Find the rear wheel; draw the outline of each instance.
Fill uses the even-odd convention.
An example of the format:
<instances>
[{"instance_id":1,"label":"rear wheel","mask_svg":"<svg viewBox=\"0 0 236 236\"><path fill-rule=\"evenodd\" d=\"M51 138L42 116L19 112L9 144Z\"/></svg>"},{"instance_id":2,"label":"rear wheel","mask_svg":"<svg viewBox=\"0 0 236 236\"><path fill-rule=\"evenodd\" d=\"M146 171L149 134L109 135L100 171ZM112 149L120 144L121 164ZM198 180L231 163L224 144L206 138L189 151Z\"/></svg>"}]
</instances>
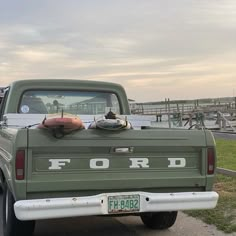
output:
<instances>
[{"instance_id":1,"label":"rear wheel","mask_svg":"<svg viewBox=\"0 0 236 236\"><path fill-rule=\"evenodd\" d=\"M145 226L152 229L160 229L160 230L169 228L174 225L175 222L177 217L177 211L172 211L174 212L162 212L146 213L142 213L141 216L140 216Z\"/></svg>"},{"instance_id":2,"label":"rear wheel","mask_svg":"<svg viewBox=\"0 0 236 236\"><path fill-rule=\"evenodd\" d=\"M33 234L35 223L35 221L21 221L16 218L14 211L14 203L15 201L13 196L7 185L5 181L4 183L2 183L3 192L2 207L1 209L3 234L5 236L21 236L19 235L26 236L30 236Z\"/></svg>"}]
</instances>

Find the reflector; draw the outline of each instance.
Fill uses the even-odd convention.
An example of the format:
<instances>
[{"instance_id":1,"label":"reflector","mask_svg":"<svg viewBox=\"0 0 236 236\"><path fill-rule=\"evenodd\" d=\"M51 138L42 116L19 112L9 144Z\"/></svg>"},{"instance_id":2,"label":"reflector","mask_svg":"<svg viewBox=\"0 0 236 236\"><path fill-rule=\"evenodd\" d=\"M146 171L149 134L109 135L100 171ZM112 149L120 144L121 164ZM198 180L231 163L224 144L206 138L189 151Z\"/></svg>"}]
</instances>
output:
<instances>
[{"instance_id":1,"label":"reflector","mask_svg":"<svg viewBox=\"0 0 236 236\"><path fill-rule=\"evenodd\" d=\"M24 178L25 161L25 151L23 150L18 150L16 154L15 170L16 178L18 180L23 180Z\"/></svg>"},{"instance_id":2,"label":"reflector","mask_svg":"<svg viewBox=\"0 0 236 236\"><path fill-rule=\"evenodd\" d=\"M208 156L208 175L210 175L214 174L215 166L215 152L214 148L208 148L207 154Z\"/></svg>"}]
</instances>

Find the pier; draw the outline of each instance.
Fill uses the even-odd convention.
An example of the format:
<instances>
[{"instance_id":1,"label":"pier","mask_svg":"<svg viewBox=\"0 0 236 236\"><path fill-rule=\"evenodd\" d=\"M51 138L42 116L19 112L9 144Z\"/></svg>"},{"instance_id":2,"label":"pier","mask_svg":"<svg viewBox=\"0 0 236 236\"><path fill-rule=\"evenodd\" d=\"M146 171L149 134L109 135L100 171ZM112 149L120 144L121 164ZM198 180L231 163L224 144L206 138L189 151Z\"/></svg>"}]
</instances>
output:
<instances>
[{"instance_id":1,"label":"pier","mask_svg":"<svg viewBox=\"0 0 236 236\"><path fill-rule=\"evenodd\" d=\"M149 115L156 116L156 122L168 122L169 127L189 127L195 126L199 127L203 126L207 128L212 129L227 131L231 131L236 132L236 97L231 98L204 99L192 100L176 100L170 101L170 99L166 99L162 102L142 103L131 103L131 110L132 114Z\"/></svg>"}]
</instances>

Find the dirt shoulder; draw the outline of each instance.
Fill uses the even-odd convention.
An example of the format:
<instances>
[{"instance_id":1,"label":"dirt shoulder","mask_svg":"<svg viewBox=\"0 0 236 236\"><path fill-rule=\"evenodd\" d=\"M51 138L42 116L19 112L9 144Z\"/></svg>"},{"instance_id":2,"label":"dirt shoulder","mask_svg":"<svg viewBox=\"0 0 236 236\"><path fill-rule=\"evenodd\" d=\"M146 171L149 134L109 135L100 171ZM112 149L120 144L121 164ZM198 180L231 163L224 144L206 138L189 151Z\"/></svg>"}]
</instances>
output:
<instances>
[{"instance_id":1,"label":"dirt shoulder","mask_svg":"<svg viewBox=\"0 0 236 236\"><path fill-rule=\"evenodd\" d=\"M157 236L155 235L162 236L216 236L236 236L236 233L227 234L221 231L217 230L215 226L206 224L200 220L187 215L182 212L180 212L179 211L177 220L174 226L167 230L158 231L156 230L151 230L144 227L139 217L123 217L115 218L130 229L129 230L136 232L136 234L142 236Z\"/></svg>"}]
</instances>

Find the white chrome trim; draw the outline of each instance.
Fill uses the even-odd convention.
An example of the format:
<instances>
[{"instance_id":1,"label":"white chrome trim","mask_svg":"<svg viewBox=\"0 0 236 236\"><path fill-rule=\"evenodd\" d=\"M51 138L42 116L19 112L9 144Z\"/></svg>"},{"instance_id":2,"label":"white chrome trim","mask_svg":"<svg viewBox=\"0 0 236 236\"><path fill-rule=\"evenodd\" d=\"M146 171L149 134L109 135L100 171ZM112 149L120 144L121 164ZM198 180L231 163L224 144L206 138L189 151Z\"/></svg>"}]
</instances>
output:
<instances>
[{"instance_id":1,"label":"white chrome trim","mask_svg":"<svg viewBox=\"0 0 236 236\"><path fill-rule=\"evenodd\" d=\"M9 214L8 210L9 198L9 191L7 188L6 193L6 201L5 206L6 204L5 209L5 218L6 222L5 220L6 224L8 221L8 212Z\"/></svg>"},{"instance_id":2,"label":"white chrome trim","mask_svg":"<svg viewBox=\"0 0 236 236\"><path fill-rule=\"evenodd\" d=\"M14 205L15 215L20 220L34 220L56 218L96 215L107 215L108 213L107 202L108 196L125 195L140 194L140 212L149 212L172 211L200 209L210 209L215 207L219 197L217 193L212 191L213 192L193 192L171 193L159 193L137 192L129 192L107 193L91 196L84 197L62 198L41 199L29 200L23 200L17 201Z\"/></svg>"},{"instance_id":3,"label":"white chrome trim","mask_svg":"<svg viewBox=\"0 0 236 236\"><path fill-rule=\"evenodd\" d=\"M19 127L23 127L34 124L40 123L42 122L44 118L48 116L48 114L23 114L9 113L4 115L7 121L7 125ZM156 121L156 116L152 115L125 115L119 115L119 117L123 117L123 118L128 120L132 125L134 129L141 129L142 126L151 126L151 122ZM86 128L88 128L89 124L93 122L95 118L96 119L102 116L103 115L79 115L80 118L83 122ZM38 126L34 126L31 128L35 128Z\"/></svg>"}]
</instances>

